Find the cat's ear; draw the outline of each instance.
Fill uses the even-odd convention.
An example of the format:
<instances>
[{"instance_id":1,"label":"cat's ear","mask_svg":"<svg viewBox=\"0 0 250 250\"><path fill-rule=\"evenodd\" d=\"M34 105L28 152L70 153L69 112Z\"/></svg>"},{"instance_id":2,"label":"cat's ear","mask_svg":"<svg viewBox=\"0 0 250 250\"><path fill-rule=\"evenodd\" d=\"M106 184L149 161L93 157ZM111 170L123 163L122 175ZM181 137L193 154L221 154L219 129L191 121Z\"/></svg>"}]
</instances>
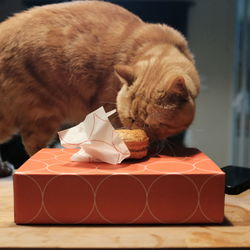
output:
<instances>
[{"instance_id":1,"label":"cat's ear","mask_svg":"<svg viewBox=\"0 0 250 250\"><path fill-rule=\"evenodd\" d=\"M168 93L175 94L182 96L184 98L188 98L189 94L189 92L186 85L185 80L183 76L177 76L173 78L171 82L170 87L168 90Z\"/></svg>"},{"instance_id":2,"label":"cat's ear","mask_svg":"<svg viewBox=\"0 0 250 250\"><path fill-rule=\"evenodd\" d=\"M116 75L117 75L120 80L123 84L127 84L129 86L133 83L135 79L135 75L132 67L125 65L115 65L114 67Z\"/></svg>"}]
</instances>

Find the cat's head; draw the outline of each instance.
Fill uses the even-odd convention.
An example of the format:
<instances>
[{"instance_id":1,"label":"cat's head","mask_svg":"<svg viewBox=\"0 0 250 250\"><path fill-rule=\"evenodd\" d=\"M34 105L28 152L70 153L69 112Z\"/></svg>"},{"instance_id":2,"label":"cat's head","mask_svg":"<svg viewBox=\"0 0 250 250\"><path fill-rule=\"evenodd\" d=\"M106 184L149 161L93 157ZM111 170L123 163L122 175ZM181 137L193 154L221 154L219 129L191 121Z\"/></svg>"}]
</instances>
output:
<instances>
[{"instance_id":1,"label":"cat's head","mask_svg":"<svg viewBox=\"0 0 250 250\"><path fill-rule=\"evenodd\" d=\"M125 128L143 128L152 139L162 139L179 133L184 130L192 123L195 112L195 99L199 90L199 77L192 60L191 60L182 55L178 58L173 57L173 60L168 61L163 58L152 58L144 61L140 61L132 66L124 65L117 65L115 68L116 73L123 85L117 96L117 108L120 120Z\"/></svg>"}]
</instances>

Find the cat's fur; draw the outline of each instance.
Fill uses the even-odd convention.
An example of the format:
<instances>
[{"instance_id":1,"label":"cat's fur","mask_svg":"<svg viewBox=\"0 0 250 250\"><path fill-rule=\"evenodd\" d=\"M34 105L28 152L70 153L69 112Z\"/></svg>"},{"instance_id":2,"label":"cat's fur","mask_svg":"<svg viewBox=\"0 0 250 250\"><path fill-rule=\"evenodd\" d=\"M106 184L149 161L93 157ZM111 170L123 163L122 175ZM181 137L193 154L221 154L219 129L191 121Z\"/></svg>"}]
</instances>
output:
<instances>
[{"instance_id":1,"label":"cat's fur","mask_svg":"<svg viewBox=\"0 0 250 250\"><path fill-rule=\"evenodd\" d=\"M135 15L120 7L106 2L91 1L56 4L33 8L8 19L0 24L0 142L7 141L14 133L20 133L27 152L31 155L48 144L63 124L75 124L83 120L86 114L103 105L108 111L117 106L119 119L113 119L114 124L131 128L140 127L145 128L151 138L163 138L177 133L188 127L193 119L195 107L194 100L198 93L199 87L199 77L195 68L193 58L188 49L186 40L179 32L165 25L145 23Z\"/></svg>"}]
</instances>

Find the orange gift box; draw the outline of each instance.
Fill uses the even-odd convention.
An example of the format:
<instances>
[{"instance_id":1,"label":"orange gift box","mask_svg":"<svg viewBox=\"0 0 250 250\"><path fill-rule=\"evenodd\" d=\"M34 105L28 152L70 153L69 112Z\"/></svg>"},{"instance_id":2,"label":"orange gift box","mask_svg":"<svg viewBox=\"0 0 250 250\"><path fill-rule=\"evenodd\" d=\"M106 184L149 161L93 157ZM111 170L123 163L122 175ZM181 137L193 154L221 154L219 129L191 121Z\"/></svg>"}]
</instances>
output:
<instances>
[{"instance_id":1,"label":"orange gift box","mask_svg":"<svg viewBox=\"0 0 250 250\"><path fill-rule=\"evenodd\" d=\"M52 149L46 148L35 154L17 170L14 176L14 203L15 223L20 224L74 224L149 223L217 223L223 222L224 214L224 187L225 175L215 163L203 153L197 150L192 154L177 156L160 155L156 157L152 157L140 162L125 161L118 165L112 165L105 163L94 163L74 162L69 159L79 149Z\"/></svg>"}]
</instances>

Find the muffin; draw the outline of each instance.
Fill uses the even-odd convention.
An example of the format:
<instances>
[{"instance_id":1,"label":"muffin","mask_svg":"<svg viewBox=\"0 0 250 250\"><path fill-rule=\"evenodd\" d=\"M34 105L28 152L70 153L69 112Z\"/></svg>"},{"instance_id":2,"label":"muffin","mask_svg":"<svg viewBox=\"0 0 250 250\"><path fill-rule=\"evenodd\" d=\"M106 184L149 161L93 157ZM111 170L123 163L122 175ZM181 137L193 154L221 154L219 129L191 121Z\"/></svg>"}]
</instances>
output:
<instances>
[{"instance_id":1,"label":"muffin","mask_svg":"<svg viewBox=\"0 0 250 250\"><path fill-rule=\"evenodd\" d=\"M129 158L139 159L144 157L148 154L149 139L144 130L138 129L132 129L134 130L126 129L119 129L115 131L119 134L120 138L124 141L128 148L131 154Z\"/></svg>"}]
</instances>

